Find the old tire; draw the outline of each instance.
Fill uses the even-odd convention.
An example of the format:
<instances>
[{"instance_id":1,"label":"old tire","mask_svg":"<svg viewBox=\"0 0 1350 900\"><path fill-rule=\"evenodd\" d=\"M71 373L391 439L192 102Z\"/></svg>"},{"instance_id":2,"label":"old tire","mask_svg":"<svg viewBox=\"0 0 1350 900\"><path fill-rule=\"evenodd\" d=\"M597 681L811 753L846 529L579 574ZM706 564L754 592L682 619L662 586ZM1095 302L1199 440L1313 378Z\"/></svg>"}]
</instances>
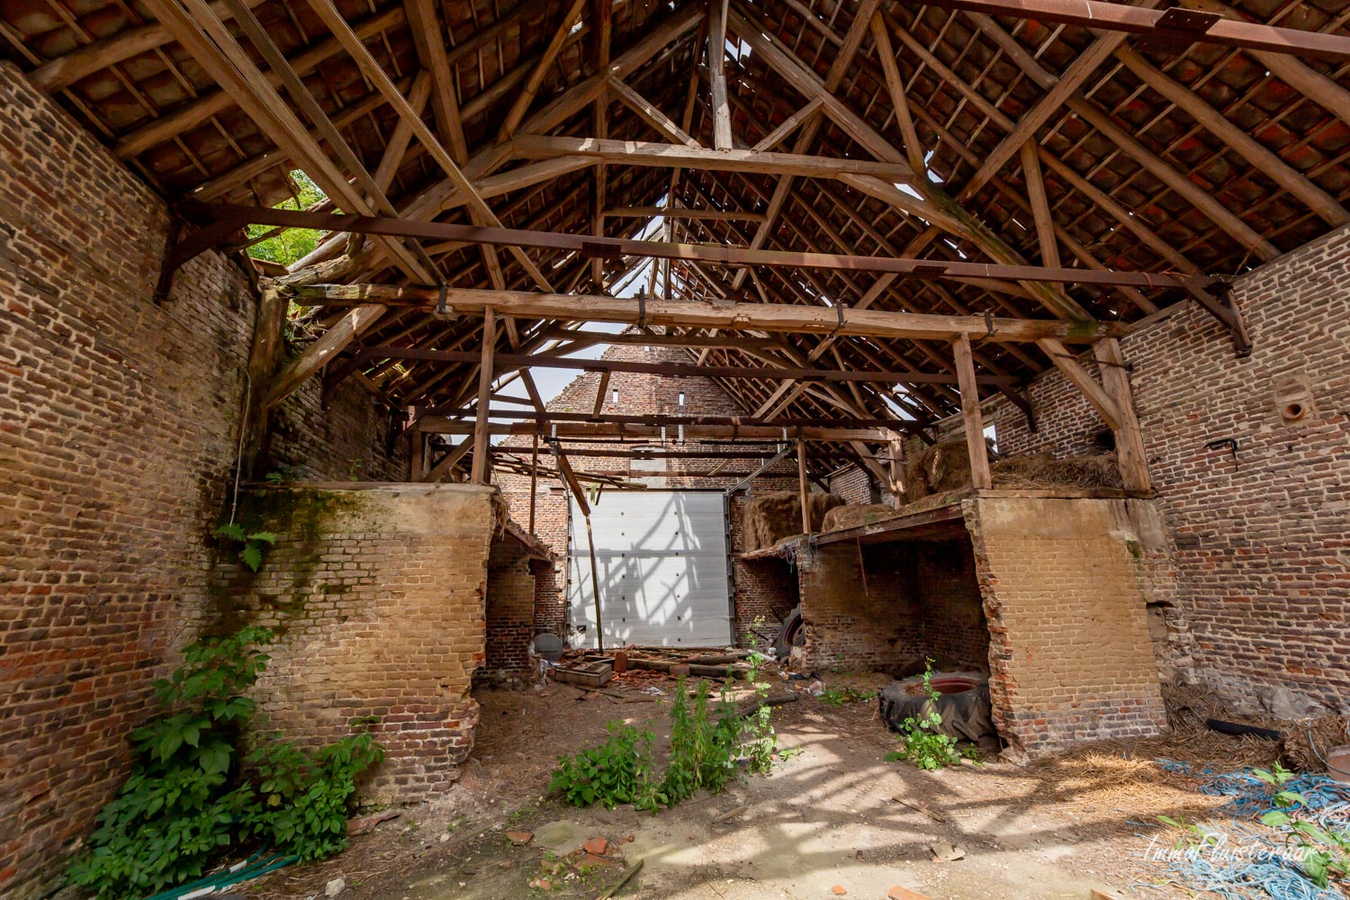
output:
<instances>
[{"instance_id":1,"label":"old tire","mask_svg":"<svg viewBox=\"0 0 1350 900\"><path fill-rule=\"evenodd\" d=\"M800 605L797 605L784 620L774 645L775 655L778 660L785 660L789 655L793 646L802 646L805 639Z\"/></svg>"},{"instance_id":2,"label":"old tire","mask_svg":"<svg viewBox=\"0 0 1350 900\"><path fill-rule=\"evenodd\" d=\"M942 718L941 732L951 737L976 741L985 736L994 734L987 676L977 672L934 672L931 685L939 692L935 705L924 692L922 675L895 681L880 692L878 699L881 716L892 731L901 731L906 718L920 718L935 708Z\"/></svg>"}]
</instances>

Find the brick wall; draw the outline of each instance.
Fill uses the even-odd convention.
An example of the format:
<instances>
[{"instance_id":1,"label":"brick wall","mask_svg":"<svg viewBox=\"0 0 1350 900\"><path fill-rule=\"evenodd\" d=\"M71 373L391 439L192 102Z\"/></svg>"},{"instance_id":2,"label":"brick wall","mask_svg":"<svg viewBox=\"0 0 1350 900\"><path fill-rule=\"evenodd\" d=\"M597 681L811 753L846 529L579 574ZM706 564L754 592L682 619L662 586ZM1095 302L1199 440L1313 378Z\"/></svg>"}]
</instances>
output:
<instances>
[{"instance_id":1,"label":"brick wall","mask_svg":"<svg viewBox=\"0 0 1350 900\"><path fill-rule=\"evenodd\" d=\"M168 220L161 200L107 155L96 139L27 83L11 64L0 62L0 368L5 384L0 390L0 591L0 895L42 896L63 870L65 855L124 777L131 753L125 736L150 714L150 680L165 673L164 659L192 636L206 596L206 539L219 514L235 451L242 379L256 304L241 273L216 254L204 254L179 272L170 302L158 307L152 300Z\"/></svg>"},{"instance_id":2,"label":"brick wall","mask_svg":"<svg viewBox=\"0 0 1350 900\"><path fill-rule=\"evenodd\" d=\"M391 440L398 432L387 409L353 377L330 389L325 389L322 378L315 377L302 385L275 410L270 421L269 468L288 467L298 479L309 481L379 481L406 482L409 477L409 441L405 435Z\"/></svg>"},{"instance_id":3,"label":"brick wall","mask_svg":"<svg viewBox=\"0 0 1350 900\"><path fill-rule=\"evenodd\" d=\"M485 662L485 604L489 549L499 524L500 502L490 488L466 485L401 484L392 486L331 484L251 491L241 507L241 522L276 532L279 538L256 575L235 565L221 566L223 595L214 611L219 624L231 629L246 623L274 628L279 638L268 651L272 658L254 693L270 727L297 741L330 742L350 732L353 720L376 716L372 731L388 753L362 794L368 801L403 802L422 799L450 786L471 749L479 707L469 694L473 672Z\"/></svg>"},{"instance_id":4,"label":"brick wall","mask_svg":"<svg viewBox=\"0 0 1350 900\"><path fill-rule=\"evenodd\" d=\"M931 658L940 669L988 669L989 639L970 541L965 538L945 541L891 542L866 545L844 542L801 547L796 555L800 571L800 592L806 639L802 660L807 669L828 667L909 675Z\"/></svg>"},{"instance_id":5,"label":"brick wall","mask_svg":"<svg viewBox=\"0 0 1350 900\"><path fill-rule=\"evenodd\" d=\"M832 474L829 480L830 492L841 496L846 504L869 504L880 501L880 496L874 501L874 489L870 472L853 462Z\"/></svg>"},{"instance_id":6,"label":"brick wall","mask_svg":"<svg viewBox=\"0 0 1350 900\"><path fill-rule=\"evenodd\" d=\"M530 559L518 551L514 542L498 541L493 546L488 570L486 612L486 654L485 671L493 677L519 676L529 671L528 646L535 634L536 581Z\"/></svg>"},{"instance_id":7,"label":"brick wall","mask_svg":"<svg viewBox=\"0 0 1350 900\"><path fill-rule=\"evenodd\" d=\"M125 777L131 752L126 735L152 715L150 682L166 674L177 649L193 639L208 603L211 533L223 515L237 446L243 379L258 304L237 265L210 251L178 271L168 303L152 302L169 220L162 199L106 152L97 140L8 63L0 64L0 492L0 810L0 896L41 897L60 880L68 853ZM310 457L349 456L315 444Z\"/></svg>"},{"instance_id":8,"label":"brick wall","mask_svg":"<svg viewBox=\"0 0 1350 900\"><path fill-rule=\"evenodd\" d=\"M1174 552L1177 587L1175 604L1164 609L1173 625L1174 665L1193 666L1195 676L1244 701L1284 686L1340 709L1350 688L1350 604L1350 332L1349 229L1342 229L1265 265L1238 280L1232 294L1247 319L1255 348L1248 358L1237 359L1227 334L1206 314L1192 306L1123 340L1150 468ZM1032 384L1031 393L1041 431L1030 435L1020 414L1002 405L995 412L1001 451L1075 453L1088 449L1100 421L1062 377L1053 371ZM1294 401L1303 404L1304 417L1290 422L1280 411Z\"/></svg>"},{"instance_id":9,"label":"brick wall","mask_svg":"<svg viewBox=\"0 0 1350 900\"><path fill-rule=\"evenodd\" d=\"M1154 735L1167 728L1148 623L1144 549L1162 541L1148 500L1049 499L982 496L963 502L990 631L991 696L996 727L1005 739L1033 754L1043 754L1086 741Z\"/></svg>"}]
</instances>

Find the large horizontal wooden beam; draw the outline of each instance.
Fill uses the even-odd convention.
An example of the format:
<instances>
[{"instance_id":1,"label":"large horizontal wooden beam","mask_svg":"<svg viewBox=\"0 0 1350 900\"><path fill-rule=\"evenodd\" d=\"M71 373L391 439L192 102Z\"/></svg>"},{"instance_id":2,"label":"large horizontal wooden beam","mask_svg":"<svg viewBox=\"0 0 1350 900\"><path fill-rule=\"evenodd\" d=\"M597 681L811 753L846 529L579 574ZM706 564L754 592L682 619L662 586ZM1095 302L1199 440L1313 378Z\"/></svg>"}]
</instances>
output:
<instances>
[{"instance_id":1,"label":"large horizontal wooden beam","mask_svg":"<svg viewBox=\"0 0 1350 900\"><path fill-rule=\"evenodd\" d=\"M1303 56L1350 59L1350 37L1227 19L1211 13L1180 9L1155 10L1099 0L930 0L932 6L1069 24L1103 30L1121 31L1167 39L1219 44Z\"/></svg>"},{"instance_id":2,"label":"large horizontal wooden beam","mask_svg":"<svg viewBox=\"0 0 1350 900\"><path fill-rule=\"evenodd\" d=\"M823 417L788 417L772 420L741 416L711 415L622 415L607 413L600 417L586 412L507 410L494 409L491 414L492 420L526 421L550 423L555 422L591 422L599 420L609 424L640 424L671 427L702 425L719 425L742 427L767 427L776 429L806 427L857 428L888 428L907 431L919 429L919 423L892 419ZM477 412L473 408L434 407L421 411L424 415L458 419L472 419Z\"/></svg>"},{"instance_id":3,"label":"large horizontal wooden beam","mask_svg":"<svg viewBox=\"0 0 1350 900\"><path fill-rule=\"evenodd\" d=\"M793 426L690 425L681 428L684 441L708 440L781 441L795 440L839 442L851 441L870 442L888 442L895 433L890 429ZM488 435L517 435L528 436L538 433L562 439L573 438L663 439L673 441L681 437L681 429L677 426L599 422L544 422L531 421L514 423L488 423ZM456 435L472 433L476 423L433 416L421 418L415 427L422 432Z\"/></svg>"},{"instance_id":4,"label":"large horizontal wooden beam","mask_svg":"<svg viewBox=\"0 0 1350 900\"><path fill-rule=\"evenodd\" d=\"M900 384L958 384L955 374L913 371L882 371L750 366L737 366L664 362L643 362L624 360L590 359L544 356L537 354L496 354L495 359L498 374L525 368L548 368L607 373L620 372L673 377L710 377L734 379L780 380ZM475 351L445 351L411 347L371 346L356 351L362 359L398 359L470 364L478 361L479 353ZM1009 376L981 376L979 383L994 386L1014 386L1022 383L1021 379Z\"/></svg>"},{"instance_id":5,"label":"large horizontal wooden beam","mask_svg":"<svg viewBox=\"0 0 1350 900\"><path fill-rule=\"evenodd\" d=\"M581 295L446 288L444 302L451 313L479 315L490 306L501 315L523 318L709 328L890 338L952 340L964 333L976 341L1034 342L1049 338L1071 343L1091 343L1101 338L1122 336L1126 329L1117 323L924 314L870 309L850 309L781 304L719 303L618 298L601 295ZM281 285L280 289L296 297L328 302L435 307L442 297L438 289L375 284Z\"/></svg>"},{"instance_id":6,"label":"large horizontal wooden beam","mask_svg":"<svg viewBox=\"0 0 1350 900\"><path fill-rule=\"evenodd\" d=\"M685 220L737 221L764 222L765 218L764 213L746 212L730 210L692 209L681 207L635 206L608 209L603 212L603 216L609 218L638 218L661 217Z\"/></svg>"},{"instance_id":7,"label":"large horizontal wooden beam","mask_svg":"<svg viewBox=\"0 0 1350 900\"><path fill-rule=\"evenodd\" d=\"M759 250L710 244L691 244L420 221L403 218L347 215L184 201L178 208L185 217L204 224L229 223L311 228L330 231L576 252L591 256L628 256L691 261L723 266L757 266L887 272L920 279L953 278L1007 279L1033 283L1073 283L1106 286L1208 288L1220 279L1173 273L1152 273L997 264L788 251Z\"/></svg>"},{"instance_id":8,"label":"large horizontal wooden beam","mask_svg":"<svg viewBox=\"0 0 1350 900\"><path fill-rule=\"evenodd\" d=\"M893 182L913 182L914 176L907 165L863 160L744 149L714 150L682 144L578 137L523 134L515 137L511 143L516 156L527 159L546 159L571 156L582 156L616 164L687 169L698 169L821 178L836 178L843 174L872 175Z\"/></svg>"}]
</instances>

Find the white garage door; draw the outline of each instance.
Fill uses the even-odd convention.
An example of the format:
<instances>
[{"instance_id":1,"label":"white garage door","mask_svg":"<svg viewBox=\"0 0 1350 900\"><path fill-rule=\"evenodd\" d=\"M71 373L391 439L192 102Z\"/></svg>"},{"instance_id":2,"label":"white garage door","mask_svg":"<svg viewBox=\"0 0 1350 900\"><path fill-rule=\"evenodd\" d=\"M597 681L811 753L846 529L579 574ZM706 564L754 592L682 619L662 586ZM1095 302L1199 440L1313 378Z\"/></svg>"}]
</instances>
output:
<instances>
[{"instance_id":1,"label":"white garage door","mask_svg":"<svg viewBox=\"0 0 1350 900\"><path fill-rule=\"evenodd\" d=\"M727 555L725 495L720 492L605 491L591 509L605 648L629 645L705 647L724 646L732 641ZM572 644L581 647L596 648L596 615L585 520L573 499L569 541L570 567L568 589L572 625L586 628Z\"/></svg>"}]
</instances>

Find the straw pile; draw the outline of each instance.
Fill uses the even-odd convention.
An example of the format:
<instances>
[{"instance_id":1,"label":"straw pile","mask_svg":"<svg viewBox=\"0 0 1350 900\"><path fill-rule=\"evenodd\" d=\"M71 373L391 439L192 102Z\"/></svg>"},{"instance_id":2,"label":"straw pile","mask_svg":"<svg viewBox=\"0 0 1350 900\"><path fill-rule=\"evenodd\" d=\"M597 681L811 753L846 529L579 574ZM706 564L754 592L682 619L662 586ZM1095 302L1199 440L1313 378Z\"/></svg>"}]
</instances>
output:
<instances>
[{"instance_id":1,"label":"straw pile","mask_svg":"<svg viewBox=\"0 0 1350 900\"><path fill-rule=\"evenodd\" d=\"M1010 489L1055 487L1121 488L1123 484L1115 454L1103 454L1056 459L1046 452L1003 459L991 465L992 484L996 488Z\"/></svg>"},{"instance_id":2,"label":"straw pile","mask_svg":"<svg viewBox=\"0 0 1350 900\"><path fill-rule=\"evenodd\" d=\"M901 511L886 504L850 504L831 509L824 515L821 531L832 531L885 521L901 515Z\"/></svg>"},{"instance_id":3,"label":"straw pile","mask_svg":"<svg viewBox=\"0 0 1350 900\"><path fill-rule=\"evenodd\" d=\"M770 547L784 538L802 533L802 516L800 498L798 492L774 492L753 498L745 506L743 517L744 548L747 552ZM842 498L834 494L810 493L808 499L811 527L812 532L820 531L826 512L844 504Z\"/></svg>"}]
</instances>

